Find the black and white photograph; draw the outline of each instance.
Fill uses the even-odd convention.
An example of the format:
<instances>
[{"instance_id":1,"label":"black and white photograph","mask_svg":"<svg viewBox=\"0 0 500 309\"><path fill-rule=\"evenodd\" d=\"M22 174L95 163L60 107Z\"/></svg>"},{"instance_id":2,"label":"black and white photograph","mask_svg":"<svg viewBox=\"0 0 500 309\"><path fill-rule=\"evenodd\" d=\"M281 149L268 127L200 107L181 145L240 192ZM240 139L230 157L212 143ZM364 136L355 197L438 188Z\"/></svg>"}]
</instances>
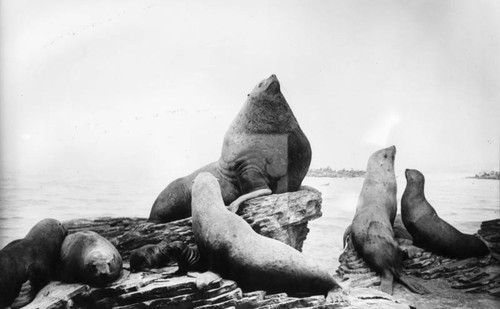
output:
<instances>
[{"instance_id":1,"label":"black and white photograph","mask_svg":"<svg viewBox=\"0 0 500 309\"><path fill-rule=\"evenodd\" d=\"M500 308L500 2L495 0L238 0L44 0L0 0L0 308L195 308L199 309L378 308Z\"/></svg>"}]
</instances>

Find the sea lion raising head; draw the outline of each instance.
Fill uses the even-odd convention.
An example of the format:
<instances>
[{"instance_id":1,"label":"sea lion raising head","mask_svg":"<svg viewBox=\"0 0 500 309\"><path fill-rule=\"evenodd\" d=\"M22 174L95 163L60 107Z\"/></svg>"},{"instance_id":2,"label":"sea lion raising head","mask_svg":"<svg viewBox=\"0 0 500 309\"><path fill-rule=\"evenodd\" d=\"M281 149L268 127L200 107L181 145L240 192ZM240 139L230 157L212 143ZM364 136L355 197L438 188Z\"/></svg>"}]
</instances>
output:
<instances>
[{"instance_id":1,"label":"sea lion raising head","mask_svg":"<svg viewBox=\"0 0 500 309\"><path fill-rule=\"evenodd\" d=\"M485 243L475 236L462 233L437 215L436 211L426 199L424 193L424 187L425 179L423 174L419 170L406 169L405 174L407 181L407 185L401 200L401 210L403 222L407 229L414 239L414 245L438 254L454 258L464 258L487 255L489 250Z\"/></svg>"},{"instance_id":2,"label":"sea lion raising head","mask_svg":"<svg viewBox=\"0 0 500 309\"><path fill-rule=\"evenodd\" d=\"M191 189L193 180L200 172L209 172L219 180L223 200L225 205L230 205L231 211L236 212L240 204L246 200L256 197L273 193L281 193L297 191L300 187L303 179L307 173L311 159L311 149L308 139L302 131L291 109L280 90L280 84L275 74L262 81L249 93L245 103L227 130L225 135L219 160L201 168L187 176L177 179L168 185L160 194L154 203L150 214L149 221L159 223L182 219L191 215Z\"/></svg>"},{"instance_id":3,"label":"sea lion raising head","mask_svg":"<svg viewBox=\"0 0 500 309\"><path fill-rule=\"evenodd\" d=\"M399 280L415 293L426 293L426 289L404 274L401 266L403 255L395 239L393 231L393 225L397 209L396 191L397 187L394 169L394 162L396 151L395 145L373 153L369 158L366 175L359 198L355 215L349 231L350 238L356 250L370 267L381 275L381 282L380 289L387 293L392 294L394 277Z\"/></svg>"}]
</instances>

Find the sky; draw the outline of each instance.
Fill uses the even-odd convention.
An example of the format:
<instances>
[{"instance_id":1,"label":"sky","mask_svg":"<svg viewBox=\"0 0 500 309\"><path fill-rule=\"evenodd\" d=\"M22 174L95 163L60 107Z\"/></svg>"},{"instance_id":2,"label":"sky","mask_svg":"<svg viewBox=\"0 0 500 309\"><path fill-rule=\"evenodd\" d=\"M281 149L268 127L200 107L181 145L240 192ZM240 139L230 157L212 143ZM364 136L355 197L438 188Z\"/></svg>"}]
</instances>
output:
<instances>
[{"instance_id":1,"label":"sky","mask_svg":"<svg viewBox=\"0 0 500 309\"><path fill-rule=\"evenodd\" d=\"M88 1L48 0L44 1L0 0L0 171L58 176L82 175L99 178L145 178L161 175L172 180L219 158L225 132L245 101L247 93L261 80L275 73L280 81L282 91L312 147L312 167L323 167L364 169L370 154L381 148L397 145L396 169L415 168L425 172L475 172L500 169L500 1L483 1L164 1L148 0Z\"/></svg>"}]
</instances>

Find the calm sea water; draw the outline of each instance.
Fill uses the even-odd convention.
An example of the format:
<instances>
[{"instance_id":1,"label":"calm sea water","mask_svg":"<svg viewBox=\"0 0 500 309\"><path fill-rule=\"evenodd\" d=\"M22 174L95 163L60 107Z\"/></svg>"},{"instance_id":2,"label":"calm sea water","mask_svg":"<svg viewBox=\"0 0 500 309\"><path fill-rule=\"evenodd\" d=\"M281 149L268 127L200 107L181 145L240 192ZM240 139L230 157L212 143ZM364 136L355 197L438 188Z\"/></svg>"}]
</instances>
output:
<instances>
[{"instance_id":1,"label":"calm sea water","mask_svg":"<svg viewBox=\"0 0 500 309\"><path fill-rule=\"evenodd\" d=\"M106 216L117 217L123 216L136 217L148 217L151 205L158 194L169 181L154 179L123 179L110 181L93 178L73 177L54 179L24 175L4 174L0 180L0 249L10 241L23 237L35 223L44 218L50 217L62 220L78 218L90 218ZM476 233L482 221L500 217L500 181L468 179L462 174L428 174L426 178L426 196L440 216L463 232ZM305 254L316 259L333 272L338 265L338 257L342 250L342 236L345 229L350 223L354 215L358 196L362 186L363 178L322 178L306 177L303 184L314 187L321 191L323 196L322 217L309 223L310 232L303 248ZM398 199L399 201L406 184L404 177L398 177Z\"/></svg>"}]
</instances>

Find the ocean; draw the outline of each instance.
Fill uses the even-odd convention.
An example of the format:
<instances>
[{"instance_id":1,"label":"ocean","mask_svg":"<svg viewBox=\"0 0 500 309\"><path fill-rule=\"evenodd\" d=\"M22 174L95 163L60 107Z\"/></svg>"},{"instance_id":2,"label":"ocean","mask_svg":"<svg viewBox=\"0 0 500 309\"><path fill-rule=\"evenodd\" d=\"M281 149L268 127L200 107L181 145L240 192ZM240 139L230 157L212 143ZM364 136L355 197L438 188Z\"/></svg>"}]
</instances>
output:
<instances>
[{"instance_id":1,"label":"ocean","mask_svg":"<svg viewBox=\"0 0 500 309\"><path fill-rule=\"evenodd\" d=\"M151 179L140 177L131 179L105 180L100 178L78 176L53 179L45 177L12 173L4 173L0 179L0 249L13 240L24 237L31 227L41 219L50 217L62 220L81 218L91 218L107 216L114 217L148 217L151 206L159 192L169 183L163 179ZM426 174L426 183L425 192L427 199L433 206L441 217L464 233L475 233L480 229L480 222L500 217L500 182L496 180L469 179L466 174ZM322 217L308 223L310 231L303 247L303 252L325 266L333 273L338 266L338 258L342 250L342 237L345 229L351 222L355 212L358 196L363 183L363 178L332 178L306 177L303 184L314 187L322 192ZM404 176L398 176L398 203L406 185Z\"/></svg>"}]
</instances>

